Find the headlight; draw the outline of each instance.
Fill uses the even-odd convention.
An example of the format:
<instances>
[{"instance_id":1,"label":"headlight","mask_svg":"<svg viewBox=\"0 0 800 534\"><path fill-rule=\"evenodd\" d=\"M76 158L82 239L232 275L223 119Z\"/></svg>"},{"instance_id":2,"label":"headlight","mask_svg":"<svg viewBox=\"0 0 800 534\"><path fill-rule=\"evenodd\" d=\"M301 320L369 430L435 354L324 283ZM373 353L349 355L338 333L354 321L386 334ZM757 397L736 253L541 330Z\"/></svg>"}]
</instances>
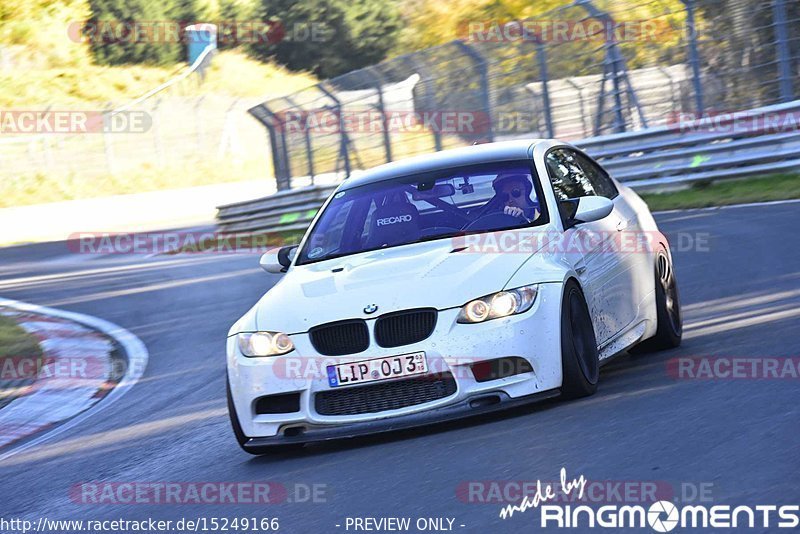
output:
<instances>
[{"instance_id":1,"label":"headlight","mask_svg":"<svg viewBox=\"0 0 800 534\"><path fill-rule=\"evenodd\" d=\"M530 285L507 291L503 291L478 299L469 302L462 307L457 319L457 323L479 323L484 321L508 316L525 312L531 308L535 300L538 286Z\"/></svg>"},{"instance_id":2,"label":"headlight","mask_svg":"<svg viewBox=\"0 0 800 534\"><path fill-rule=\"evenodd\" d=\"M239 348L243 355L249 357L272 356L286 354L294 349L293 343L287 334L280 332L265 332L243 333L236 334Z\"/></svg>"}]
</instances>

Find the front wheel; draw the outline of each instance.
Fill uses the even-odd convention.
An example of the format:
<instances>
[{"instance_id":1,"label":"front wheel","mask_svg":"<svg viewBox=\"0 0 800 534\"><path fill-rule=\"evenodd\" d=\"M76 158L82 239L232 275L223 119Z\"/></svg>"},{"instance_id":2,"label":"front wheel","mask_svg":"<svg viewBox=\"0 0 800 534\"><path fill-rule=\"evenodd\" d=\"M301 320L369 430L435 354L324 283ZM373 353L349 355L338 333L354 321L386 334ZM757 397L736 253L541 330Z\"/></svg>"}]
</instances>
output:
<instances>
[{"instance_id":1,"label":"front wheel","mask_svg":"<svg viewBox=\"0 0 800 534\"><path fill-rule=\"evenodd\" d=\"M596 392L599 379L599 357L596 339L589 311L583 293L575 281L569 280L565 286L561 309L561 346L563 379L562 384L562 395L566 398L578 398L591 395Z\"/></svg>"},{"instance_id":2,"label":"front wheel","mask_svg":"<svg viewBox=\"0 0 800 534\"><path fill-rule=\"evenodd\" d=\"M672 265L665 249L660 249L656 254L655 277L655 290L657 325L657 330L654 336L638 344L631 352L635 354L639 354L675 348L681 345L682 337L682 316L676 279Z\"/></svg>"}]
</instances>

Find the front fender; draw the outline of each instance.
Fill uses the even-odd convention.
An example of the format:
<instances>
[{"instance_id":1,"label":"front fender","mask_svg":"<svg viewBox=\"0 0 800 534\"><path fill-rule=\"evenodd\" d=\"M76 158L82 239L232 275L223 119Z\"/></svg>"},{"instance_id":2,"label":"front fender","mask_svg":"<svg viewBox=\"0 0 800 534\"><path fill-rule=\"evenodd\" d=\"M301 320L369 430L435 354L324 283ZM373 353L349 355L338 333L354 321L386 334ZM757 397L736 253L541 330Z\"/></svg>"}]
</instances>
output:
<instances>
[{"instance_id":1,"label":"front fender","mask_svg":"<svg viewBox=\"0 0 800 534\"><path fill-rule=\"evenodd\" d=\"M579 278L573 267L564 259L560 261L549 255L543 254L535 254L525 261L509 280L503 289L511 289L527 285L543 283L564 283L571 277L577 279Z\"/></svg>"}]
</instances>

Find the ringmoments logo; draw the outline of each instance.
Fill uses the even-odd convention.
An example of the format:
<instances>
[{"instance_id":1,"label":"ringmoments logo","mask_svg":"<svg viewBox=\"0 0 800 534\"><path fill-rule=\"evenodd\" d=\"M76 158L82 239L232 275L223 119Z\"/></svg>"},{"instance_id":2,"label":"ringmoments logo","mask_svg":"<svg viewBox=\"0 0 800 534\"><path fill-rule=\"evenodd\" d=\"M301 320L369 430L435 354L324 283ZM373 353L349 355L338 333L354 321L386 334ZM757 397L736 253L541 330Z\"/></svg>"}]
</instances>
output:
<instances>
[{"instance_id":1,"label":"ringmoments logo","mask_svg":"<svg viewBox=\"0 0 800 534\"><path fill-rule=\"evenodd\" d=\"M800 505L774 505L770 504L746 505L721 505L689 504L680 506L666 500L659 500L647 506L610 504L595 508L588 505L545 504L555 499L558 493L569 495L575 493L577 501L582 499L588 482L584 476L569 480L566 474L566 469L562 468L560 474L560 488L554 488L554 484L543 484L537 480L536 493L525 496L519 504L510 504L501 508L499 516L505 520L519 513L538 508L541 528L643 528L648 527L659 533L669 532L677 528L713 528L717 529L738 528L780 529L797 528L800 523Z\"/></svg>"}]
</instances>

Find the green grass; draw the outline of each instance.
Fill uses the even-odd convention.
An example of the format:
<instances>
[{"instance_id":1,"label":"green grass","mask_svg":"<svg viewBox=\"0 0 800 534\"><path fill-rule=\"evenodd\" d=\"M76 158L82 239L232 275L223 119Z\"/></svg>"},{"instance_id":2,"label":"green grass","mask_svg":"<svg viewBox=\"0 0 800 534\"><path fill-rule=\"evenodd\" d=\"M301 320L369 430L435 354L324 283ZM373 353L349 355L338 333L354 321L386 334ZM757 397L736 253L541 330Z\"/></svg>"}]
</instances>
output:
<instances>
[{"instance_id":1,"label":"green grass","mask_svg":"<svg viewBox=\"0 0 800 534\"><path fill-rule=\"evenodd\" d=\"M21 328L13 318L0 314L0 358L11 356L21 357L40 356L42 352L36 337Z\"/></svg>"},{"instance_id":2,"label":"green grass","mask_svg":"<svg viewBox=\"0 0 800 534\"><path fill-rule=\"evenodd\" d=\"M709 184L698 184L687 189L677 191L660 193L642 193L641 195L652 211L719 206L746 203L800 198L800 174L774 174L765 176L716 182Z\"/></svg>"},{"instance_id":3,"label":"green grass","mask_svg":"<svg viewBox=\"0 0 800 534\"><path fill-rule=\"evenodd\" d=\"M100 108L109 102L121 105L138 97L174 77L186 68L186 64L170 67L157 67L140 65L108 66L86 64L59 68L23 68L0 71L0 107L7 109L42 109L51 104L54 110L63 107L76 110L85 105L90 109ZM286 94L312 85L316 80L308 74L291 72L278 65L256 61L237 51L227 51L218 54L214 57L203 84L185 82L180 88L182 93L187 95L218 94L234 97L265 97Z\"/></svg>"},{"instance_id":4,"label":"green grass","mask_svg":"<svg viewBox=\"0 0 800 534\"><path fill-rule=\"evenodd\" d=\"M0 369L4 369L4 359L9 358L29 358L38 360L42 358L42 350L36 337L24 330L13 318L0 314ZM16 397L19 392L19 382L6 384L7 380L12 380L14 375L0 376L0 407L4 406Z\"/></svg>"}]
</instances>

